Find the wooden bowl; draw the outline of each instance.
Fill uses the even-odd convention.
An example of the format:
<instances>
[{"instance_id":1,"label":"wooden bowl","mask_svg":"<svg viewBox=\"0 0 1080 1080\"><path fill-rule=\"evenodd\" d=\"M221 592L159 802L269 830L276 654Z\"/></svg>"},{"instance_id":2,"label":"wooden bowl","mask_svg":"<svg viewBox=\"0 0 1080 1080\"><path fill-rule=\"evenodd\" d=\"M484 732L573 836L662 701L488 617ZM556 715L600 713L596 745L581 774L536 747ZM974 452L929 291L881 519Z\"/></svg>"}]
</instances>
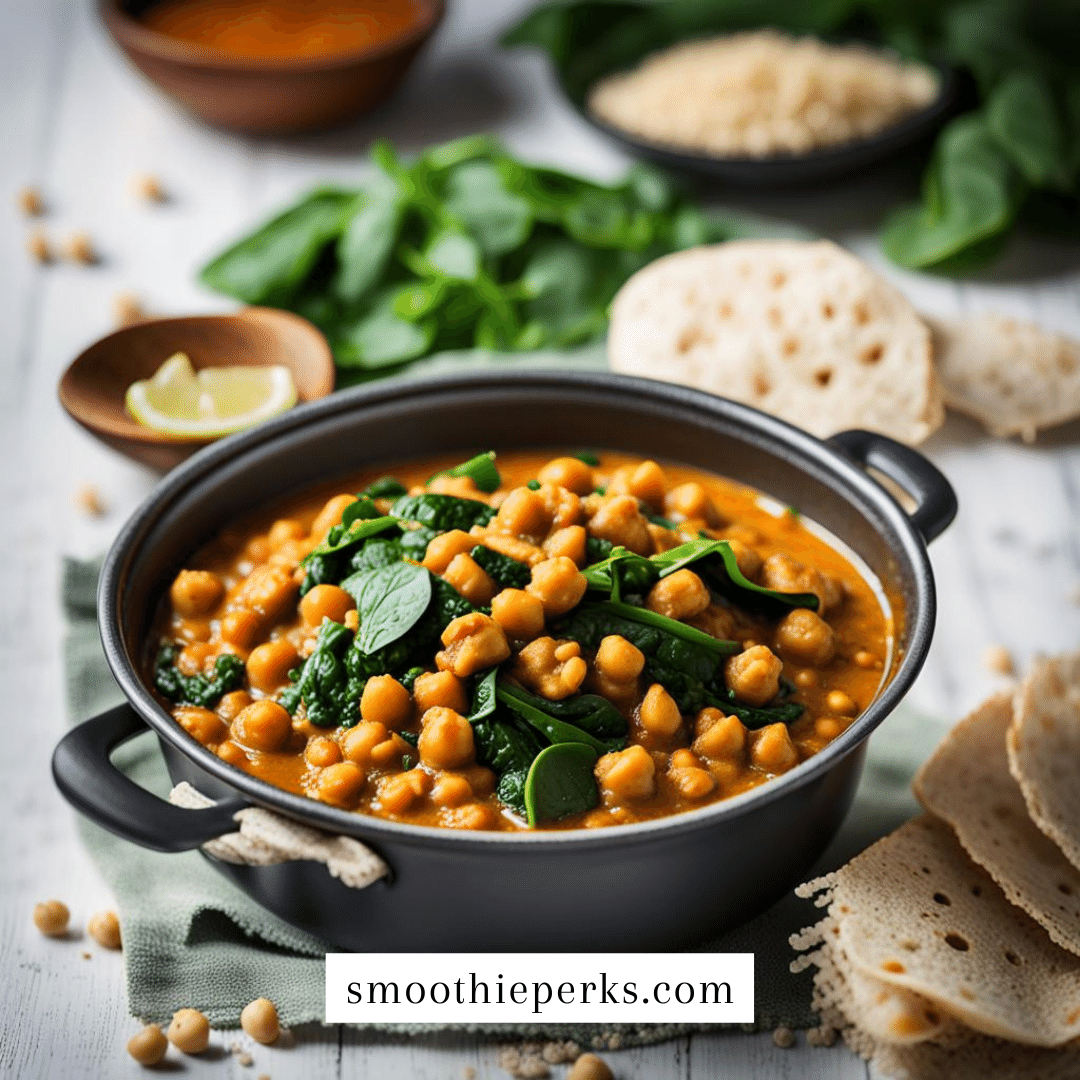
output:
<instances>
[{"instance_id":1,"label":"wooden bowl","mask_svg":"<svg viewBox=\"0 0 1080 1080\"><path fill-rule=\"evenodd\" d=\"M251 307L231 315L193 316L150 320L116 331L93 344L76 358L61 378L57 391L62 406L81 426L114 449L159 471L169 470L212 440L185 440L153 431L137 422L125 409L125 391L135 381L148 378L175 352L186 352L195 367L282 364L291 369L300 403L327 396L334 388L335 372L332 352L318 328L297 315L271 308Z\"/></svg>"},{"instance_id":2,"label":"wooden bowl","mask_svg":"<svg viewBox=\"0 0 1080 1080\"><path fill-rule=\"evenodd\" d=\"M248 58L180 40L150 29L136 19L154 0L99 0L99 9L107 30L134 65L163 91L194 114L212 125L242 131L266 134L286 134L329 127L363 114L390 94L445 13L445 0L424 0L424 13L415 27L399 37L376 46L315 57L274 59Z\"/></svg>"}]
</instances>

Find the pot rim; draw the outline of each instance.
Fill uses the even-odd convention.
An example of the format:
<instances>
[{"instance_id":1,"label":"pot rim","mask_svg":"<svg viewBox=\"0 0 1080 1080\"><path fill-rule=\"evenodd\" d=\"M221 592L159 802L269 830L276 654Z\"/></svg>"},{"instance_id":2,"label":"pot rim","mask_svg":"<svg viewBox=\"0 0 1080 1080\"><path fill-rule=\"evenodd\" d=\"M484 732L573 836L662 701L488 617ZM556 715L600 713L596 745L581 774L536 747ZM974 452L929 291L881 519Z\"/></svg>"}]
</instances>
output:
<instances>
[{"instance_id":1,"label":"pot rim","mask_svg":"<svg viewBox=\"0 0 1080 1080\"><path fill-rule=\"evenodd\" d=\"M109 668L128 701L155 732L218 780L257 803L324 830L368 840L468 850L495 845L527 846L541 852L559 848L623 847L655 841L666 833L714 827L720 820L730 821L817 779L860 746L903 698L925 661L936 619L936 597L933 576L923 537L897 501L861 467L824 442L786 422L739 403L687 387L635 377L590 371L472 371L407 383L364 384L297 407L251 430L225 438L197 452L165 477L120 530L102 566L97 598L99 630ZM716 415L783 443L842 482L847 489L873 505L901 543L917 602L904 613L911 639L890 680L866 710L831 743L787 773L746 792L697 809L642 822L601 829L483 832L404 824L341 809L291 793L228 765L182 729L155 699L124 649L120 603L128 568L146 536L165 509L223 463L318 419L403 398L509 388L601 390L610 398L629 397L640 405L646 399Z\"/></svg>"}]
</instances>

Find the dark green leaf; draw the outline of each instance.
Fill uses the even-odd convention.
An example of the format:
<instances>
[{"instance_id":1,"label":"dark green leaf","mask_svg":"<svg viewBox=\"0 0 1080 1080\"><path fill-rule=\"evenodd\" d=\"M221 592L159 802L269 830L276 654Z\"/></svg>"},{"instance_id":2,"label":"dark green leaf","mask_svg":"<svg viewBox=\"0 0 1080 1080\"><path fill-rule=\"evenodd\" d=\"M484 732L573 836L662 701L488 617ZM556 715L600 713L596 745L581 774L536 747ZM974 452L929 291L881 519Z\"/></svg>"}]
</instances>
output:
<instances>
[{"instance_id":1,"label":"dark green leaf","mask_svg":"<svg viewBox=\"0 0 1080 1080\"><path fill-rule=\"evenodd\" d=\"M387 515L371 518L361 518L353 521L348 528L340 532L331 540L330 533L304 560L302 565L307 566L318 557L350 549L368 538L401 527L396 517Z\"/></svg>"},{"instance_id":2,"label":"dark green leaf","mask_svg":"<svg viewBox=\"0 0 1080 1080\"><path fill-rule=\"evenodd\" d=\"M610 701L598 695L590 694L578 694L559 701L551 701L532 695L517 685L506 683L507 690L513 694L516 700L524 702L556 719L572 725L602 741L608 750L623 749L628 729L626 718Z\"/></svg>"},{"instance_id":3,"label":"dark green leaf","mask_svg":"<svg viewBox=\"0 0 1080 1080\"><path fill-rule=\"evenodd\" d=\"M498 673L498 667L492 667L475 683L471 712L469 716L470 722L475 723L489 717L495 710L497 704L496 691L496 680Z\"/></svg>"},{"instance_id":4,"label":"dark green leaf","mask_svg":"<svg viewBox=\"0 0 1080 1080\"><path fill-rule=\"evenodd\" d=\"M457 529L467 531L474 525L487 525L495 515L496 510L481 501L438 494L427 493L416 496L404 496L396 501L389 512L396 518L419 523L439 533Z\"/></svg>"},{"instance_id":5,"label":"dark green leaf","mask_svg":"<svg viewBox=\"0 0 1080 1080\"><path fill-rule=\"evenodd\" d=\"M1025 179L1035 187L1047 187L1067 192L1071 185L1072 178L1062 129L1051 94L1042 80L1031 72L1013 71L994 88L986 103L986 120L988 128L1000 147Z\"/></svg>"},{"instance_id":6,"label":"dark green leaf","mask_svg":"<svg viewBox=\"0 0 1080 1080\"><path fill-rule=\"evenodd\" d=\"M601 463L599 456L592 452L588 451L579 451L572 456L592 467L598 467Z\"/></svg>"},{"instance_id":7,"label":"dark green leaf","mask_svg":"<svg viewBox=\"0 0 1080 1080\"><path fill-rule=\"evenodd\" d=\"M599 795L593 770L598 756L592 748L578 743L562 743L550 746L540 752L534 760L526 777L523 794L528 824L534 828L544 821L556 820L593 809L599 803Z\"/></svg>"},{"instance_id":8,"label":"dark green leaf","mask_svg":"<svg viewBox=\"0 0 1080 1080\"><path fill-rule=\"evenodd\" d=\"M463 233L444 229L432 238L424 253L424 262L429 271L453 280L474 281L480 272L480 250L476 242Z\"/></svg>"},{"instance_id":9,"label":"dark green leaf","mask_svg":"<svg viewBox=\"0 0 1080 1080\"><path fill-rule=\"evenodd\" d=\"M580 743L589 746L599 755L608 752L612 747L578 727L552 716L547 710L535 704L538 699L505 682L500 682L496 690L497 700L517 714L522 719L542 734L549 743Z\"/></svg>"},{"instance_id":10,"label":"dark green leaf","mask_svg":"<svg viewBox=\"0 0 1080 1080\"><path fill-rule=\"evenodd\" d=\"M494 550L478 545L469 552L474 561L502 588L523 589L531 580L531 570L529 566Z\"/></svg>"},{"instance_id":11,"label":"dark green leaf","mask_svg":"<svg viewBox=\"0 0 1080 1080\"><path fill-rule=\"evenodd\" d=\"M165 646L159 651L154 668L154 685L161 695L173 703L209 708L213 708L223 695L241 686L246 670L243 661L237 656L227 653L217 656L211 676L202 675L186 676L174 664L179 650L173 646Z\"/></svg>"},{"instance_id":12,"label":"dark green leaf","mask_svg":"<svg viewBox=\"0 0 1080 1080\"><path fill-rule=\"evenodd\" d=\"M298 680L280 695L278 702L292 714L303 703L307 719L317 727L352 727L360 718L359 705L365 679L356 677L348 671L346 660L354 636L346 627L324 618L313 653L306 660Z\"/></svg>"},{"instance_id":13,"label":"dark green leaf","mask_svg":"<svg viewBox=\"0 0 1080 1080\"><path fill-rule=\"evenodd\" d=\"M409 632L427 610L432 594L432 575L423 567L409 562L399 562L372 571L363 576L352 594L356 600L360 619L360 629L357 641L358 648L365 653L372 653L399 639Z\"/></svg>"},{"instance_id":14,"label":"dark green leaf","mask_svg":"<svg viewBox=\"0 0 1080 1080\"><path fill-rule=\"evenodd\" d=\"M489 494L495 492L501 484L501 478L495 463L496 451L487 451L476 456L457 466L437 473L429 479L428 484L437 476L446 475L460 478L464 477L472 479L477 488L481 491Z\"/></svg>"},{"instance_id":15,"label":"dark green leaf","mask_svg":"<svg viewBox=\"0 0 1080 1080\"><path fill-rule=\"evenodd\" d=\"M476 240L485 255L497 257L517 248L527 239L532 227L532 211L528 200L508 189L496 167L487 161L471 160L452 169L449 174L445 207L447 212L460 220L466 229Z\"/></svg>"},{"instance_id":16,"label":"dark green leaf","mask_svg":"<svg viewBox=\"0 0 1080 1080\"><path fill-rule=\"evenodd\" d=\"M395 245L401 213L401 192L399 186L381 170L361 193L338 241L336 251L338 264L332 285L334 294L345 303L356 303L376 285L382 277Z\"/></svg>"},{"instance_id":17,"label":"dark green leaf","mask_svg":"<svg viewBox=\"0 0 1080 1080\"><path fill-rule=\"evenodd\" d=\"M529 768L536 756L546 745L544 739L529 726L512 714L504 715L500 712L474 723L473 730L478 762L492 769L499 777L496 793L503 803L521 813L525 814L524 787Z\"/></svg>"},{"instance_id":18,"label":"dark green leaf","mask_svg":"<svg viewBox=\"0 0 1080 1080\"><path fill-rule=\"evenodd\" d=\"M343 339L355 349L349 363L365 367L379 367L397 365L427 353L435 334L436 324L430 319L413 322L403 318L395 311L396 293L392 291L377 297L371 309L342 332Z\"/></svg>"},{"instance_id":19,"label":"dark green leaf","mask_svg":"<svg viewBox=\"0 0 1080 1080\"><path fill-rule=\"evenodd\" d=\"M386 498L395 498L408 492L406 486L392 476L385 476L375 481L366 488L361 494L371 499Z\"/></svg>"}]
</instances>

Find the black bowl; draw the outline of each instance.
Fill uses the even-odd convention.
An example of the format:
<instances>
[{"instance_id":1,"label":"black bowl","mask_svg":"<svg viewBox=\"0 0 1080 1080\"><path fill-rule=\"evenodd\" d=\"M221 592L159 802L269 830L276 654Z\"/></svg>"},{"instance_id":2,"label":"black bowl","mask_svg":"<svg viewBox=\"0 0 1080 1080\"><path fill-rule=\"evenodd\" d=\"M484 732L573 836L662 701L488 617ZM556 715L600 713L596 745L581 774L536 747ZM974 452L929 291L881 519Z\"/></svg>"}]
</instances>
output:
<instances>
[{"instance_id":1,"label":"black bowl","mask_svg":"<svg viewBox=\"0 0 1080 1080\"><path fill-rule=\"evenodd\" d=\"M584 104L566 94L585 121L633 155L647 159L670 170L716 183L754 189L779 189L820 184L853 174L906 152L913 152L927 145L950 118L957 112L963 98L962 81L955 67L939 66L940 91L937 98L929 105L868 137L800 154L787 153L764 157L717 157L644 140L607 123L592 114Z\"/></svg>"},{"instance_id":2,"label":"black bowl","mask_svg":"<svg viewBox=\"0 0 1080 1080\"><path fill-rule=\"evenodd\" d=\"M330 943L347 949L494 950L654 949L688 944L743 920L789 890L832 838L851 803L869 734L899 702L924 661L935 621L935 594L925 543L947 526L955 511L955 496L941 474L917 453L882 436L850 431L826 443L748 407L682 387L608 374L522 372L460 376L402 386L360 387L302 406L248 433L231 437L196 454L167 477L121 531L104 565L99 592L100 626L107 659L129 703L79 726L61 741L54 756L54 776L66 798L106 828L156 850L185 850L236 828L232 814L253 802L322 829L357 837L385 857L393 876L357 893L314 862L292 862L264 868L214 864L268 909ZM655 821L595 830L482 834L408 825L343 811L284 791L226 764L176 724L146 686L143 663L155 607L175 573L196 548L237 516L320 482L398 459L479 446L499 448L597 446L681 461L736 478L801 509L855 550L904 607L897 615L898 658L892 679L866 711L829 746L782 777L730 800ZM148 726L156 731L174 781L187 780L221 803L204 810L180 810L137 787L109 763L110 749ZM909 490L919 506L910 517L863 469L870 463Z\"/></svg>"}]
</instances>

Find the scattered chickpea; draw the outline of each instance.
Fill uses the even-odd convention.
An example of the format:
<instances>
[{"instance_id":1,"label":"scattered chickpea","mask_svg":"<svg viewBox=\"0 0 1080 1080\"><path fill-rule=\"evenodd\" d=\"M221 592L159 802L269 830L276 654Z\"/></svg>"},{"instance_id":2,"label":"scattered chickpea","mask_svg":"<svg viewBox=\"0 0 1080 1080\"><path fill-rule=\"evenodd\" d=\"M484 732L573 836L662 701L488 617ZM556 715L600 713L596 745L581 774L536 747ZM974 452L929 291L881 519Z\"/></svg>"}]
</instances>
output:
<instances>
[{"instance_id":1,"label":"scattered chickpea","mask_svg":"<svg viewBox=\"0 0 1080 1080\"><path fill-rule=\"evenodd\" d=\"M559 457L550 461L539 470L537 477L540 483L560 486L580 496L590 495L594 488L594 482L592 468L580 459L572 457Z\"/></svg>"},{"instance_id":2,"label":"scattered chickpea","mask_svg":"<svg viewBox=\"0 0 1080 1080\"><path fill-rule=\"evenodd\" d=\"M240 1020L242 1029L254 1040L265 1045L270 1045L278 1039L281 1030L276 1006L266 998L258 998L246 1005L241 1013Z\"/></svg>"},{"instance_id":3,"label":"scattered chickpea","mask_svg":"<svg viewBox=\"0 0 1080 1080\"><path fill-rule=\"evenodd\" d=\"M1005 676L1012 676L1015 672L1013 661L1007 649L1000 645L989 645L983 653L983 664L990 673Z\"/></svg>"},{"instance_id":4,"label":"scattered chickpea","mask_svg":"<svg viewBox=\"0 0 1080 1080\"><path fill-rule=\"evenodd\" d=\"M795 673L793 680L798 688L803 689L813 689L818 683L818 674L812 669L806 669L802 669Z\"/></svg>"},{"instance_id":5,"label":"scattered chickpea","mask_svg":"<svg viewBox=\"0 0 1080 1080\"><path fill-rule=\"evenodd\" d=\"M200 1011L190 1008L182 1008L174 1014L167 1033L169 1041L183 1053L192 1055L204 1052L209 1045L210 1025L206 1016Z\"/></svg>"},{"instance_id":6,"label":"scattered chickpea","mask_svg":"<svg viewBox=\"0 0 1080 1080\"><path fill-rule=\"evenodd\" d=\"M33 920L39 931L46 936L55 937L64 936L67 932L70 915L68 907L58 900L49 900L35 905L33 913Z\"/></svg>"},{"instance_id":7,"label":"scattered chickpea","mask_svg":"<svg viewBox=\"0 0 1080 1080\"><path fill-rule=\"evenodd\" d=\"M504 631L493 619L479 612L473 612L453 620L442 633L441 640L445 648L436 655L436 662L440 670L452 672L456 676L463 678L502 662L511 654Z\"/></svg>"},{"instance_id":8,"label":"scattered chickpea","mask_svg":"<svg viewBox=\"0 0 1080 1080\"><path fill-rule=\"evenodd\" d=\"M544 608L539 598L524 590L509 588L501 590L491 601L492 617L503 629L509 638L519 641L530 641L542 634L544 627Z\"/></svg>"},{"instance_id":9,"label":"scattered chickpea","mask_svg":"<svg viewBox=\"0 0 1080 1080\"><path fill-rule=\"evenodd\" d=\"M342 752L336 741L326 736L316 736L309 740L304 752L305 761L317 768L326 768L337 763L342 760Z\"/></svg>"},{"instance_id":10,"label":"scattered chickpea","mask_svg":"<svg viewBox=\"0 0 1080 1080\"><path fill-rule=\"evenodd\" d=\"M253 702L239 713L232 724L232 733L235 740L248 748L264 752L279 750L285 745L292 731L292 721L287 711L279 704L268 699Z\"/></svg>"},{"instance_id":11,"label":"scattered chickpea","mask_svg":"<svg viewBox=\"0 0 1080 1080\"><path fill-rule=\"evenodd\" d=\"M122 291L114 296L112 306L114 323L119 329L142 322L147 318L146 309L137 295L130 291Z\"/></svg>"},{"instance_id":12,"label":"scattered chickpea","mask_svg":"<svg viewBox=\"0 0 1080 1080\"><path fill-rule=\"evenodd\" d=\"M844 725L838 720L832 717L820 717L815 722L814 728L815 734L822 738L831 740L841 733L844 729Z\"/></svg>"},{"instance_id":13,"label":"scattered chickpea","mask_svg":"<svg viewBox=\"0 0 1080 1080\"><path fill-rule=\"evenodd\" d=\"M566 1080L614 1080L614 1075L611 1069L605 1061L594 1053L585 1053L580 1056L569 1069Z\"/></svg>"},{"instance_id":14,"label":"scattered chickpea","mask_svg":"<svg viewBox=\"0 0 1080 1080\"><path fill-rule=\"evenodd\" d=\"M436 672L426 672L418 676L413 685L413 698L417 712L421 715L431 708L439 706L452 709L463 714L469 711L469 697L464 683L448 670ZM493 618L499 621L495 613L495 602L493 602Z\"/></svg>"},{"instance_id":15,"label":"scattered chickpea","mask_svg":"<svg viewBox=\"0 0 1080 1080\"><path fill-rule=\"evenodd\" d=\"M636 554L647 556L654 552L654 543L648 528L649 521L640 511L637 499L630 495L616 495L612 497L604 499L589 521L587 529L590 536L608 540L614 544L623 546Z\"/></svg>"},{"instance_id":16,"label":"scattered chickpea","mask_svg":"<svg viewBox=\"0 0 1080 1080\"><path fill-rule=\"evenodd\" d=\"M366 775L363 769L351 761L342 761L327 767L320 773L315 786L319 800L335 806L350 809L355 805L366 782Z\"/></svg>"},{"instance_id":17,"label":"scattered chickpea","mask_svg":"<svg viewBox=\"0 0 1080 1080\"><path fill-rule=\"evenodd\" d=\"M867 669L871 669L880 666L880 661L873 653L866 650L860 650L854 654L854 662L860 667Z\"/></svg>"},{"instance_id":18,"label":"scattered chickpea","mask_svg":"<svg viewBox=\"0 0 1080 1080\"><path fill-rule=\"evenodd\" d=\"M779 679L782 669L782 663L765 645L754 645L729 658L725 666L725 677L727 685L738 700L755 707L763 706L775 698L779 690Z\"/></svg>"},{"instance_id":19,"label":"scattered chickpea","mask_svg":"<svg viewBox=\"0 0 1080 1080\"><path fill-rule=\"evenodd\" d=\"M475 744L471 725L465 717L450 709L434 708L425 713L422 719L422 727L417 746L423 764L439 769L454 769L471 763L475 756Z\"/></svg>"},{"instance_id":20,"label":"scattered chickpea","mask_svg":"<svg viewBox=\"0 0 1080 1080\"><path fill-rule=\"evenodd\" d=\"M216 606L224 594L224 585L218 576L210 571L200 570L181 570L170 587L170 601L175 612L184 617L188 618L206 615Z\"/></svg>"},{"instance_id":21,"label":"scattered chickpea","mask_svg":"<svg viewBox=\"0 0 1080 1080\"><path fill-rule=\"evenodd\" d=\"M824 667L835 655L835 635L831 627L813 611L805 608L797 608L783 617L776 629L776 642L781 653L795 662L814 667Z\"/></svg>"},{"instance_id":22,"label":"scattered chickpea","mask_svg":"<svg viewBox=\"0 0 1080 1080\"><path fill-rule=\"evenodd\" d=\"M27 242L27 252L34 261L40 265L48 265L54 261L54 256L51 244L42 229L35 229L29 235Z\"/></svg>"},{"instance_id":23,"label":"scattered chickpea","mask_svg":"<svg viewBox=\"0 0 1080 1080\"><path fill-rule=\"evenodd\" d=\"M146 1066L154 1066L158 1064L164 1059L168 1046L168 1040L158 1024L154 1023L148 1025L131 1037L126 1046L128 1054L140 1064Z\"/></svg>"},{"instance_id":24,"label":"scattered chickpea","mask_svg":"<svg viewBox=\"0 0 1080 1080\"><path fill-rule=\"evenodd\" d=\"M782 1026L775 1029L772 1036L774 1044L778 1047L784 1049L792 1048L795 1044L796 1038L791 1029Z\"/></svg>"},{"instance_id":25,"label":"scattered chickpea","mask_svg":"<svg viewBox=\"0 0 1080 1080\"><path fill-rule=\"evenodd\" d=\"M656 792L655 763L651 755L640 744L634 744L621 751L612 752L602 756L597 762L594 771L607 801L620 801L651 798Z\"/></svg>"},{"instance_id":26,"label":"scattered chickpea","mask_svg":"<svg viewBox=\"0 0 1080 1080\"><path fill-rule=\"evenodd\" d=\"M389 729L398 729L412 717L412 699L407 689L391 675L383 675L370 677L365 684L360 701L360 710L363 720L380 723Z\"/></svg>"},{"instance_id":27,"label":"scattered chickpea","mask_svg":"<svg viewBox=\"0 0 1080 1080\"><path fill-rule=\"evenodd\" d=\"M642 672L645 662L644 654L631 643L619 635L608 635L601 640L595 659L595 666L602 675L616 683L633 682Z\"/></svg>"},{"instance_id":28,"label":"scattered chickpea","mask_svg":"<svg viewBox=\"0 0 1080 1080\"><path fill-rule=\"evenodd\" d=\"M639 711L639 719L641 726L648 734L665 738L669 738L682 729L682 718L677 705L673 698L661 684L657 683L651 686L642 701Z\"/></svg>"},{"instance_id":29,"label":"scattered chickpea","mask_svg":"<svg viewBox=\"0 0 1080 1080\"><path fill-rule=\"evenodd\" d=\"M30 217L41 217L45 212L46 208L44 200L39 188L35 186L27 186L18 191L17 202L20 209L24 214Z\"/></svg>"},{"instance_id":30,"label":"scattered chickpea","mask_svg":"<svg viewBox=\"0 0 1080 1080\"><path fill-rule=\"evenodd\" d=\"M120 924L115 911L107 910L93 915L88 922L88 932L102 947L117 950L121 949L122 945Z\"/></svg>"},{"instance_id":31,"label":"scattered chickpea","mask_svg":"<svg viewBox=\"0 0 1080 1080\"><path fill-rule=\"evenodd\" d=\"M575 642L558 642L549 636L534 639L519 652L514 671L522 683L540 696L552 701L562 700L577 690L584 681L588 670L587 663L580 655L580 646Z\"/></svg>"},{"instance_id":32,"label":"scattered chickpea","mask_svg":"<svg viewBox=\"0 0 1080 1080\"><path fill-rule=\"evenodd\" d=\"M319 627L325 617L336 623L342 623L347 612L356 607L355 601L349 593L335 585L329 584L321 584L313 587L300 599L299 612L304 622L310 627Z\"/></svg>"},{"instance_id":33,"label":"scattered chickpea","mask_svg":"<svg viewBox=\"0 0 1080 1080\"><path fill-rule=\"evenodd\" d=\"M540 600L545 616L550 618L565 614L580 602L587 588L587 581L574 562L569 557L561 556L543 561L532 568L531 582L526 586L526 591Z\"/></svg>"},{"instance_id":34,"label":"scattered chickpea","mask_svg":"<svg viewBox=\"0 0 1080 1080\"><path fill-rule=\"evenodd\" d=\"M65 254L71 261L86 265L93 265L101 260L88 233L84 231L77 231L68 238L65 247Z\"/></svg>"},{"instance_id":35,"label":"scattered chickpea","mask_svg":"<svg viewBox=\"0 0 1080 1080\"><path fill-rule=\"evenodd\" d=\"M135 196L143 201L160 204L167 201L167 194L159 178L152 174L144 174L134 177L132 184L132 189Z\"/></svg>"},{"instance_id":36,"label":"scattered chickpea","mask_svg":"<svg viewBox=\"0 0 1080 1080\"><path fill-rule=\"evenodd\" d=\"M828 693L826 697L826 705L830 711L845 716L854 716L858 711L858 705L846 692L835 690Z\"/></svg>"},{"instance_id":37,"label":"scattered chickpea","mask_svg":"<svg viewBox=\"0 0 1080 1080\"><path fill-rule=\"evenodd\" d=\"M783 773L794 767L798 761L798 753L792 741L787 726L782 723L776 723L760 729L753 736L751 746L751 760L754 765L770 773L777 774Z\"/></svg>"},{"instance_id":38,"label":"scattered chickpea","mask_svg":"<svg viewBox=\"0 0 1080 1080\"><path fill-rule=\"evenodd\" d=\"M103 517L107 510L96 485L85 483L77 488L72 499L76 508L88 516L95 518Z\"/></svg>"},{"instance_id":39,"label":"scattered chickpea","mask_svg":"<svg viewBox=\"0 0 1080 1080\"><path fill-rule=\"evenodd\" d=\"M737 716L726 716L717 709L709 707L704 709L698 714L695 724L696 739L693 744L693 751L704 759L711 761L723 761L741 758L747 741L747 731Z\"/></svg>"},{"instance_id":40,"label":"scattered chickpea","mask_svg":"<svg viewBox=\"0 0 1080 1080\"><path fill-rule=\"evenodd\" d=\"M487 606L498 589L498 585L469 554L464 552L455 556L442 575L444 579L459 593L476 606Z\"/></svg>"}]
</instances>

